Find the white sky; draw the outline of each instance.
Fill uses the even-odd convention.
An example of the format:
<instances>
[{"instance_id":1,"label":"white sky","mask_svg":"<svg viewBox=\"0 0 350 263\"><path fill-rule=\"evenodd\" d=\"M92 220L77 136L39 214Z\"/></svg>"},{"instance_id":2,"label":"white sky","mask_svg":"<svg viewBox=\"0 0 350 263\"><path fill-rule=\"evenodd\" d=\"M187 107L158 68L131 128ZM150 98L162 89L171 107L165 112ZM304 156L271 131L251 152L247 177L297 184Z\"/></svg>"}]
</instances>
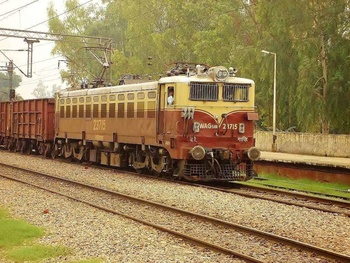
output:
<instances>
[{"instance_id":1,"label":"white sky","mask_svg":"<svg viewBox=\"0 0 350 263\"><path fill-rule=\"evenodd\" d=\"M0 28L5 28L27 30L33 31L48 32L48 22L43 22L48 20L47 13L47 9L50 2L53 2L57 13L60 14L64 12L65 0L0 0ZM50 90L54 83L62 88L66 88L66 84L61 82L60 74L60 70L65 69L65 63L60 63L60 69L58 69L58 61L65 58L51 55L51 51L54 46L54 42L50 41L40 41L40 43L34 43L33 50L33 55L32 78L25 77L20 71L16 70L16 74L22 77L21 85L15 90L25 99L33 98L35 97L31 94L41 80L45 86L48 86ZM11 50L27 50L29 45L21 38L8 38L0 36L0 48L23 72L27 74L27 51L8 51ZM0 53L0 66L4 66L8 63L8 59ZM80 3L93 2L86 0L81 0Z\"/></svg>"}]
</instances>

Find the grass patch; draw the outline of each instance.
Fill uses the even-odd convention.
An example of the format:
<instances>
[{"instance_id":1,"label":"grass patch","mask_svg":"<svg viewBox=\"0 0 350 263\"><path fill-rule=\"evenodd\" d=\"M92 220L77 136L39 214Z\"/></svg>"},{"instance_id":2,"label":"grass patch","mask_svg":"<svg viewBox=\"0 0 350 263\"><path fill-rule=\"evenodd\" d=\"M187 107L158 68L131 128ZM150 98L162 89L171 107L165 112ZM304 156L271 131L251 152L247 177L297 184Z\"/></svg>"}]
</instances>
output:
<instances>
[{"instance_id":1,"label":"grass patch","mask_svg":"<svg viewBox=\"0 0 350 263\"><path fill-rule=\"evenodd\" d=\"M48 246L38 245L34 245L32 246L25 246L13 249L9 251L8 252L6 257L11 260L17 262L36 261L47 258L54 258L56 257L68 255L70 253L69 249L64 247L58 246Z\"/></svg>"},{"instance_id":2,"label":"grass patch","mask_svg":"<svg viewBox=\"0 0 350 263\"><path fill-rule=\"evenodd\" d=\"M24 221L20 220L10 219L6 211L0 209L0 248L10 247L15 246L21 245L25 241L26 241L43 236L45 232L41 229L37 227L31 225Z\"/></svg>"},{"instance_id":3,"label":"grass patch","mask_svg":"<svg viewBox=\"0 0 350 263\"><path fill-rule=\"evenodd\" d=\"M265 180L254 179L246 183L249 184L263 186L272 186L288 188L297 190L302 191L313 192L322 194L326 195L330 195L345 198L350 198L349 185L341 184L337 183L323 182L314 181L309 179L292 179L275 175L269 174L263 174L258 176L260 178L267 179Z\"/></svg>"},{"instance_id":4,"label":"grass patch","mask_svg":"<svg viewBox=\"0 0 350 263\"><path fill-rule=\"evenodd\" d=\"M38 245L37 244L31 245L37 237L38 238L44 236L45 231L24 221L11 218L8 212L4 209L0 207L0 248L2 257L6 258L15 262L22 262L37 261L46 258L52 258L57 257L63 255L67 255L69 252L67 248Z\"/></svg>"}]
</instances>

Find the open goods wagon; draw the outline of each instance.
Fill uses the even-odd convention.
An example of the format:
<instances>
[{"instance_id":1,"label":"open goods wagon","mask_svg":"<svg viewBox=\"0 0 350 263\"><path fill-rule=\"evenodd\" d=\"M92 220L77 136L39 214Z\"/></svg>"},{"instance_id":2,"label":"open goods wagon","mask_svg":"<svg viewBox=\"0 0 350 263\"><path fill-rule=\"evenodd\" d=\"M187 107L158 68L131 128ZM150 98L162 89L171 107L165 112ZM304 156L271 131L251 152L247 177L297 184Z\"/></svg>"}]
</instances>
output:
<instances>
[{"instance_id":1,"label":"open goods wagon","mask_svg":"<svg viewBox=\"0 0 350 263\"><path fill-rule=\"evenodd\" d=\"M54 139L54 99L50 98L46 98L42 99L37 99L17 101L0 102L0 142L3 147L7 149L24 152L35 150L39 151L41 154L49 150L51 144Z\"/></svg>"}]
</instances>

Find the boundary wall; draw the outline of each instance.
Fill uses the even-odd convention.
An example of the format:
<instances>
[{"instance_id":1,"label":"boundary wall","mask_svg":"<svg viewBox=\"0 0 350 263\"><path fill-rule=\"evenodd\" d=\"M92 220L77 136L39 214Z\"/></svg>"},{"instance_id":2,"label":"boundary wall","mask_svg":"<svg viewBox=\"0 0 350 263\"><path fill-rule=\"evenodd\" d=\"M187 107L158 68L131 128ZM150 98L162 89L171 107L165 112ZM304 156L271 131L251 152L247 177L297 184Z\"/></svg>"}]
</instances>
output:
<instances>
[{"instance_id":1,"label":"boundary wall","mask_svg":"<svg viewBox=\"0 0 350 263\"><path fill-rule=\"evenodd\" d=\"M345 157L350 158L350 135L340 135L330 134L326 135L322 134L300 133L286 132L276 132L277 137L275 142L277 152L296 154L312 155L334 157ZM254 136L256 140L256 147L262 151L266 151L271 152L272 148L273 137L272 132L260 131L256 131Z\"/></svg>"}]
</instances>

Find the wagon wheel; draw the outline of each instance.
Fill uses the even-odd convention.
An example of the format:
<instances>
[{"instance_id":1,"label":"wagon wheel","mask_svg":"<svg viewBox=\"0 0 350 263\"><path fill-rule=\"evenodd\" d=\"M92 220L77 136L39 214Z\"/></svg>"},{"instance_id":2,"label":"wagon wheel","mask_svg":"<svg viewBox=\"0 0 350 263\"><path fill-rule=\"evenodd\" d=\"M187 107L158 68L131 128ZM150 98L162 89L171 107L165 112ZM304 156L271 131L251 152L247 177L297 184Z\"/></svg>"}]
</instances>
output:
<instances>
[{"instance_id":1,"label":"wagon wheel","mask_svg":"<svg viewBox=\"0 0 350 263\"><path fill-rule=\"evenodd\" d=\"M38 147L38 151L40 155L43 155L44 153L45 148L43 147L45 147L43 142L40 142L39 146Z\"/></svg>"},{"instance_id":2,"label":"wagon wheel","mask_svg":"<svg viewBox=\"0 0 350 263\"><path fill-rule=\"evenodd\" d=\"M7 149L9 151L13 151L14 149L15 143L11 138L8 142Z\"/></svg>"},{"instance_id":3,"label":"wagon wheel","mask_svg":"<svg viewBox=\"0 0 350 263\"><path fill-rule=\"evenodd\" d=\"M20 152L24 154L26 152L27 148L27 142L24 140L23 139L21 146Z\"/></svg>"},{"instance_id":4,"label":"wagon wheel","mask_svg":"<svg viewBox=\"0 0 350 263\"><path fill-rule=\"evenodd\" d=\"M44 147L44 155L45 157L49 157L50 156L52 147L51 147L50 143L46 143Z\"/></svg>"},{"instance_id":5,"label":"wagon wheel","mask_svg":"<svg viewBox=\"0 0 350 263\"><path fill-rule=\"evenodd\" d=\"M30 155L33 149L33 147L32 143L29 143L28 147L26 147L26 149L24 153L29 155L29 153Z\"/></svg>"},{"instance_id":6,"label":"wagon wheel","mask_svg":"<svg viewBox=\"0 0 350 263\"><path fill-rule=\"evenodd\" d=\"M16 140L15 147L14 148L14 152L19 152L21 149L22 141L20 140Z\"/></svg>"}]
</instances>

